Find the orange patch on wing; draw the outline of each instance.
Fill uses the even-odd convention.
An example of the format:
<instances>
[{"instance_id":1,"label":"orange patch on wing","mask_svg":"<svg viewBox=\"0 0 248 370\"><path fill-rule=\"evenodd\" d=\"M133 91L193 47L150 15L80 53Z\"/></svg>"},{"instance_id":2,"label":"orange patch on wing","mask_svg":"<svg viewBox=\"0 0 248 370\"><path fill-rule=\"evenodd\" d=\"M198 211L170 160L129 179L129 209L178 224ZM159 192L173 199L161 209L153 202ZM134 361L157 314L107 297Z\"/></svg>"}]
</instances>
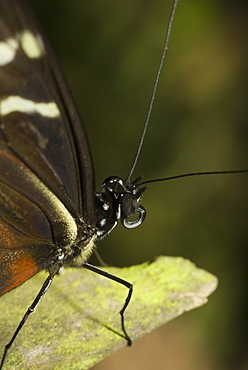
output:
<instances>
[{"instance_id":1,"label":"orange patch on wing","mask_svg":"<svg viewBox=\"0 0 248 370\"><path fill-rule=\"evenodd\" d=\"M17 251L7 253L5 254L6 264L4 270L5 271L1 271L2 277L5 276L4 282L1 280L0 295L2 295L17 287L36 274L40 269L36 262L32 257L27 254L22 250L15 250Z\"/></svg>"}]
</instances>

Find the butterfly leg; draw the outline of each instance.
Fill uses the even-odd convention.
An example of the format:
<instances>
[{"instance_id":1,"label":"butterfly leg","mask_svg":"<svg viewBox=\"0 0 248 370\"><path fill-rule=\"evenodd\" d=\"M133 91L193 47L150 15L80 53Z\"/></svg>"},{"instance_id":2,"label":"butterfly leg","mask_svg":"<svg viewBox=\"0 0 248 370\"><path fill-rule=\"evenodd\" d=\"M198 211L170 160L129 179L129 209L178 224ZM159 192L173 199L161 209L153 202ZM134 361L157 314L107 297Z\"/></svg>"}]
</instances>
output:
<instances>
[{"instance_id":1,"label":"butterfly leg","mask_svg":"<svg viewBox=\"0 0 248 370\"><path fill-rule=\"evenodd\" d=\"M131 346L132 342L132 341L127 332L125 328L125 324L124 315L125 311L129 304L132 296L133 290L133 285L127 281L116 276L88 263L83 263L82 266L83 267L87 269L105 277L125 286L129 289L129 291L124 304L122 308L119 313L120 313L121 317L121 322L122 330L124 334L128 346Z\"/></svg>"},{"instance_id":2,"label":"butterfly leg","mask_svg":"<svg viewBox=\"0 0 248 370\"><path fill-rule=\"evenodd\" d=\"M8 344L5 347L0 366L0 370L2 369L7 356L8 350L9 350L18 334L24 325L26 321L32 312L34 312L39 303L48 289L52 282L54 277L54 275L49 275L45 281L43 285L35 299L31 305L27 310L19 324L12 337Z\"/></svg>"}]
</instances>

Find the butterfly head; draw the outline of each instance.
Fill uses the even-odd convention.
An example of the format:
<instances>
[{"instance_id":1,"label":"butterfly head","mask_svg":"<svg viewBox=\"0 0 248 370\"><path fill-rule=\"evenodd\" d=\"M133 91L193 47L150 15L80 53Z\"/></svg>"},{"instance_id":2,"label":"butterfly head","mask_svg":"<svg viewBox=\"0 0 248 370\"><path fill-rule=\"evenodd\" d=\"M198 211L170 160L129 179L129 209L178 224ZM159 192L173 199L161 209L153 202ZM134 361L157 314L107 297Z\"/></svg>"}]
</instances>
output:
<instances>
[{"instance_id":1,"label":"butterfly head","mask_svg":"<svg viewBox=\"0 0 248 370\"><path fill-rule=\"evenodd\" d=\"M124 227L129 228L134 228L140 225L144 220L146 216L146 211L140 204L140 200L143 193L148 187L139 188L139 184L141 177L138 178L132 182L128 180L125 181L119 177L115 176L110 176L101 184L100 192L96 194L98 227L100 231L98 234L100 238L105 237L116 225L119 219L121 220ZM137 213L137 217L133 218Z\"/></svg>"}]
</instances>

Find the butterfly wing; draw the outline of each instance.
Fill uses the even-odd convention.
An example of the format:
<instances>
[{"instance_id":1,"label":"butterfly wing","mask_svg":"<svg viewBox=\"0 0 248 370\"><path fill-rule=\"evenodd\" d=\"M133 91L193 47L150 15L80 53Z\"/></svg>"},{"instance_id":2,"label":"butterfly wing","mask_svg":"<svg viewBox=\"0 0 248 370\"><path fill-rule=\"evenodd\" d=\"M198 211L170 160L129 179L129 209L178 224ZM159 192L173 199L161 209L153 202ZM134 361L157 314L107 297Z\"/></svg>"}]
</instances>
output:
<instances>
[{"instance_id":1,"label":"butterfly wing","mask_svg":"<svg viewBox=\"0 0 248 370\"><path fill-rule=\"evenodd\" d=\"M0 181L0 207L1 211L0 216L0 295L4 294L22 283L31 277L44 267L51 261L53 250L51 230L48 220L44 213L32 202L27 198L12 188Z\"/></svg>"},{"instance_id":2,"label":"butterfly wing","mask_svg":"<svg viewBox=\"0 0 248 370\"><path fill-rule=\"evenodd\" d=\"M72 244L77 234L76 220L80 218L88 225L94 225L95 219L94 196L94 175L91 157L85 132L79 115L76 109L57 61L50 46L31 11L22 0L0 0L0 203L0 294L3 294L17 286L48 265L52 260L56 246Z\"/></svg>"}]
</instances>

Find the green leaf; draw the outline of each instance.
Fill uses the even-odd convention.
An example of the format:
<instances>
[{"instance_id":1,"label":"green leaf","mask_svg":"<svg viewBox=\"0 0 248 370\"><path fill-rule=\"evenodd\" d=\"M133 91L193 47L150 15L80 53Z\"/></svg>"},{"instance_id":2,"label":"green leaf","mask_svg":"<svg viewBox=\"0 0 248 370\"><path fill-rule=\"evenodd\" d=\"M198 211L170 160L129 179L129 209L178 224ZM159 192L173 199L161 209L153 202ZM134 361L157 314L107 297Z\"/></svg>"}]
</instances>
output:
<instances>
[{"instance_id":1,"label":"green leaf","mask_svg":"<svg viewBox=\"0 0 248 370\"><path fill-rule=\"evenodd\" d=\"M5 365L4 369L52 369L70 369L81 370L88 369L126 344L122 335L119 311L122 307L127 294L126 288L103 277L83 269L68 269L64 274L55 280L45 296L40 303L35 313L30 316L10 350ZM154 263L146 263L128 268L106 268L106 270L134 284L134 293L130 304L127 309L125 317L126 329L133 340L137 339L185 312L202 305L207 302L207 297L217 288L217 278L205 271L197 268L189 261L179 257L158 257ZM0 308L2 312L0 345L3 348L9 340L27 308L31 303L41 286L45 278L45 274L41 273L16 290L1 297Z\"/></svg>"}]
</instances>

